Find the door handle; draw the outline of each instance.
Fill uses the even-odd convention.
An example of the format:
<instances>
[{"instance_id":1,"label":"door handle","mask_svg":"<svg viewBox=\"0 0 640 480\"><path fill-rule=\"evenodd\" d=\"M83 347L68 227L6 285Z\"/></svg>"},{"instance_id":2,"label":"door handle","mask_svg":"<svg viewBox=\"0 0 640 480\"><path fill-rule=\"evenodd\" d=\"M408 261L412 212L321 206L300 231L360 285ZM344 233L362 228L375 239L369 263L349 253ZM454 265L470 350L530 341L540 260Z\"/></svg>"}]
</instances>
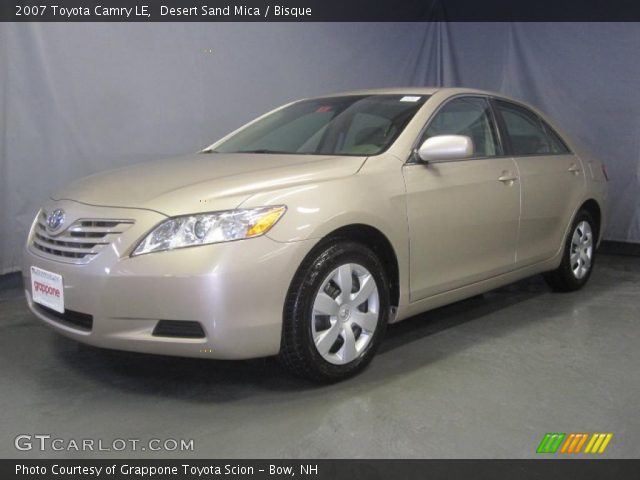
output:
<instances>
[{"instance_id":1,"label":"door handle","mask_svg":"<svg viewBox=\"0 0 640 480\"><path fill-rule=\"evenodd\" d=\"M498 176L498 181L499 181L503 183L511 184L515 181L518 180L518 177L513 175L512 173L506 171L505 170L499 178Z\"/></svg>"},{"instance_id":2,"label":"door handle","mask_svg":"<svg viewBox=\"0 0 640 480\"><path fill-rule=\"evenodd\" d=\"M581 170L575 163L568 168L568 172L572 173L573 174L578 174L582 171Z\"/></svg>"}]
</instances>

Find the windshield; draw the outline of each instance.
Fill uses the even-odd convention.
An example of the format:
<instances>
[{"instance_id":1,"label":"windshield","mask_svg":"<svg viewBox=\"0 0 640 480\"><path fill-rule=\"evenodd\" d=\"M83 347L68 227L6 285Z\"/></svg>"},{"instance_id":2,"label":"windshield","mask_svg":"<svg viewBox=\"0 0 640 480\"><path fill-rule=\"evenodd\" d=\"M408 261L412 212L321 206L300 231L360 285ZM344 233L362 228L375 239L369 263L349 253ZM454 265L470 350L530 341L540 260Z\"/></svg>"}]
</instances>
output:
<instances>
[{"instance_id":1,"label":"windshield","mask_svg":"<svg viewBox=\"0 0 640 480\"><path fill-rule=\"evenodd\" d=\"M333 97L300 101L272 113L245 128L225 140L213 145L212 151L223 153L269 153L335 155L376 155L387 149L395 140L428 97L427 95L393 95L382 94Z\"/></svg>"}]
</instances>

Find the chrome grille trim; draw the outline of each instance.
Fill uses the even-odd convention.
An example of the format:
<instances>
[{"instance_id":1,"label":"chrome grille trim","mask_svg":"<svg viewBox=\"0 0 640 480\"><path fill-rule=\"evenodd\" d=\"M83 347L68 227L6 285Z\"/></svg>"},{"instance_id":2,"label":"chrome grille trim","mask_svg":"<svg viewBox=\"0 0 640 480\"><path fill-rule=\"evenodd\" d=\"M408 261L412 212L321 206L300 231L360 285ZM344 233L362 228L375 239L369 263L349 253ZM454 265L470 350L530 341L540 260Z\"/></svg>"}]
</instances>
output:
<instances>
[{"instance_id":1,"label":"chrome grille trim","mask_svg":"<svg viewBox=\"0 0 640 480\"><path fill-rule=\"evenodd\" d=\"M87 263L114 240L116 236L127 230L135 221L128 219L79 219L58 234L51 234L46 227L46 212L42 211L35 226L31 241L31 247L39 254L62 262L82 264Z\"/></svg>"}]
</instances>

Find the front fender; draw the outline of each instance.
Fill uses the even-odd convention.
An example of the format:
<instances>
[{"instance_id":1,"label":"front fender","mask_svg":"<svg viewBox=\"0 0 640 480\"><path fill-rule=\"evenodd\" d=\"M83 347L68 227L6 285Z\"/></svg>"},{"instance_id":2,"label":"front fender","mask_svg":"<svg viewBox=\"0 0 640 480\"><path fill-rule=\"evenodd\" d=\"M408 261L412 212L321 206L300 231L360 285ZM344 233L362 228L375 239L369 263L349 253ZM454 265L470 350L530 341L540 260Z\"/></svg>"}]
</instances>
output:
<instances>
[{"instance_id":1,"label":"front fender","mask_svg":"<svg viewBox=\"0 0 640 480\"><path fill-rule=\"evenodd\" d=\"M369 159L358 173L344 177L255 194L242 204L242 208L283 204L287 206L287 212L268 234L269 238L281 242L293 242L311 239L320 240L339 228L356 224L362 224L375 228L385 235L394 249L398 260L401 301L408 288L409 242L405 188L401 170L402 163L393 158L374 157Z\"/></svg>"}]
</instances>

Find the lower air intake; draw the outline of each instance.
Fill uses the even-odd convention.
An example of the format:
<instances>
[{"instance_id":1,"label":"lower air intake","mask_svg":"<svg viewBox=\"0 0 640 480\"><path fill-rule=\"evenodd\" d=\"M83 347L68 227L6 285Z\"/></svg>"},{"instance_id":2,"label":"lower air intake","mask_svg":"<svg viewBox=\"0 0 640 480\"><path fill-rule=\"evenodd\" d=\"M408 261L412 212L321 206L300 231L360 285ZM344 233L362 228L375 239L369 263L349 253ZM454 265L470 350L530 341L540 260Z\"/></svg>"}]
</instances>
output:
<instances>
[{"instance_id":1,"label":"lower air intake","mask_svg":"<svg viewBox=\"0 0 640 480\"><path fill-rule=\"evenodd\" d=\"M92 331L93 321L93 316L88 314L83 313L70 310L66 310L63 314L42 305L35 304L35 308L53 320L64 325L80 330L88 332Z\"/></svg>"},{"instance_id":2,"label":"lower air intake","mask_svg":"<svg viewBox=\"0 0 640 480\"><path fill-rule=\"evenodd\" d=\"M205 334L200 323L195 321L185 321L163 320L159 320L153 331L153 336L163 337L184 338L204 338Z\"/></svg>"}]
</instances>

